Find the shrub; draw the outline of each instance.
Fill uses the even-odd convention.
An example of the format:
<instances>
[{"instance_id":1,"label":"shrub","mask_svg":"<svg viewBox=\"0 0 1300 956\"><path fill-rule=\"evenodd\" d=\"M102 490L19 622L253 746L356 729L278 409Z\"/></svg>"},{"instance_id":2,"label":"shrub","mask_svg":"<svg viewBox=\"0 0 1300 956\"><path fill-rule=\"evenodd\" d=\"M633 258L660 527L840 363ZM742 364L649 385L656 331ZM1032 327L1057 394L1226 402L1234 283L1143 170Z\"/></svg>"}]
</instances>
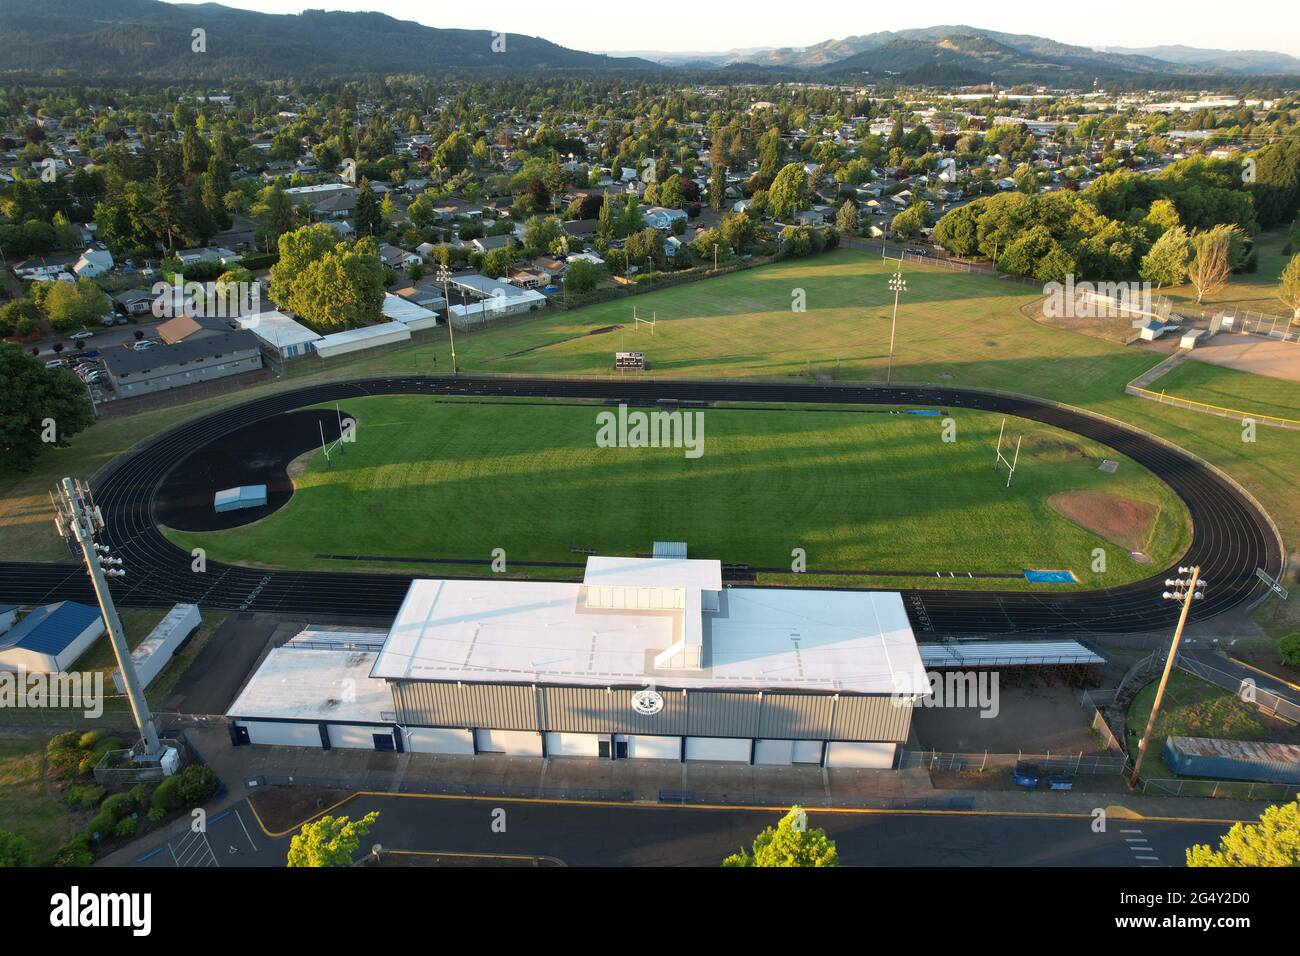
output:
<instances>
[{"instance_id":1,"label":"shrub","mask_svg":"<svg viewBox=\"0 0 1300 956\"><path fill-rule=\"evenodd\" d=\"M1293 666L1300 666L1300 631L1279 639L1278 647L1283 661L1287 664Z\"/></svg>"},{"instance_id":2,"label":"shrub","mask_svg":"<svg viewBox=\"0 0 1300 956\"><path fill-rule=\"evenodd\" d=\"M153 806L165 812L169 812L180 808L184 801L180 791L180 775L174 775L163 780L155 790L152 797Z\"/></svg>"},{"instance_id":3,"label":"shrub","mask_svg":"<svg viewBox=\"0 0 1300 956\"><path fill-rule=\"evenodd\" d=\"M194 764L184 769L178 776L179 782L178 786L181 799L185 805L197 805L203 803L215 793L217 788L217 779L214 771L205 764Z\"/></svg>"},{"instance_id":4,"label":"shrub","mask_svg":"<svg viewBox=\"0 0 1300 956\"><path fill-rule=\"evenodd\" d=\"M80 735L75 731L69 731L55 736L48 742L46 754L51 754L60 751L64 751L78 747Z\"/></svg>"},{"instance_id":5,"label":"shrub","mask_svg":"<svg viewBox=\"0 0 1300 956\"><path fill-rule=\"evenodd\" d=\"M89 839L97 835L101 838L110 834L116 822L111 815L102 810L87 823L82 834Z\"/></svg>"},{"instance_id":6,"label":"shrub","mask_svg":"<svg viewBox=\"0 0 1300 956\"><path fill-rule=\"evenodd\" d=\"M159 807L153 805L147 812L147 816L148 820L155 823L162 820L166 815L166 811Z\"/></svg>"},{"instance_id":7,"label":"shrub","mask_svg":"<svg viewBox=\"0 0 1300 956\"><path fill-rule=\"evenodd\" d=\"M92 752L82 755L77 765L78 772L84 774L88 774L92 772L95 766L99 762L100 755Z\"/></svg>"},{"instance_id":8,"label":"shrub","mask_svg":"<svg viewBox=\"0 0 1300 956\"><path fill-rule=\"evenodd\" d=\"M67 790L67 799L70 804L92 808L104 797L105 789L101 786L94 784L74 784Z\"/></svg>"},{"instance_id":9,"label":"shrub","mask_svg":"<svg viewBox=\"0 0 1300 956\"><path fill-rule=\"evenodd\" d=\"M105 737L105 732L100 730L92 730L84 733L79 737L77 743L78 747L84 750L93 748L97 743Z\"/></svg>"},{"instance_id":10,"label":"shrub","mask_svg":"<svg viewBox=\"0 0 1300 956\"><path fill-rule=\"evenodd\" d=\"M58 849L50 861L50 865L62 867L82 867L89 866L93 861L93 854L90 848L88 839L84 835L74 837L69 840Z\"/></svg>"},{"instance_id":11,"label":"shrub","mask_svg":"<svg viewBox=\"0 0 1300 956\"><path fill-rule=\"evenodd\" d=\"M135 807L140 808L144 808L148 806L149 802L149 792L146 784L140 783L131 788L128 793Z\"/></svg>"},{"instance_id":12,"label":"shrub","mask_svg":"<svg viewBox=\"0 0 1300 956\"><path fill-rule=\"evenodd\" d=\"M0 868L27 866L31 864L31 855L28 843L24 836L0 829Z\"/></svg>"},{"instance_id":13,"label":"shrub","mask_svg":"<svg viewBox=\"0 0 1300 956\"><path fill-rule=\"evenodd\" d=\"M113 833L118 837L130 837L135 833L137 826L136 820L129 816L121 819L114 826Z\"/></svg>"},{"instance_id":14,"label":"shrub","mask_svg":"<svg viewBox=\"0 0 1300 956\"><path fill-rule=\"evenodd\" d=\"M124 741L118 737L103 737L90 748L93 754L97 756L102 756L106 751L123 749L125 745Z\"/></svg>"},{"instance_id":15,"label":"shrub","mask_svg":"<svg viewBox=\"0 0 1300 956\"><path fill-rule=\"evenodd\" d=\"M128 794L120 793L111 796L104 800L100 808L100 813L106 815L116 822L129 815L135 808L134 802Z\"/></svg>"},{"instance_id":16,"label":"shrub","mask_svg":"<svg viewBox=\"0 0 1300 956\"><path fill-rule=\"evenodd\" d=\"M252 272L267 268L273 265L278 261L279 257L278 253L268 253L242 256L238 265Z\"/></svg>"}]
</instances>

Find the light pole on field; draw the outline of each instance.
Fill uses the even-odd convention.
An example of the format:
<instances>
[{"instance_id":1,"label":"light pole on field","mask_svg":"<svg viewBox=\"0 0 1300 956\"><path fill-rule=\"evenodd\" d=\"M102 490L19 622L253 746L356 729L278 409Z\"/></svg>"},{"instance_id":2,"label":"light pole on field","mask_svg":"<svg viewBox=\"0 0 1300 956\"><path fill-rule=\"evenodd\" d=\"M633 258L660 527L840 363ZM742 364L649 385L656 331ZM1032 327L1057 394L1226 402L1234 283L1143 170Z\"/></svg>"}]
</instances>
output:
<instances>
[{"instance_id":1,"label":"light pole on field","mask_svg":"<svg viewBox=\"0 0 1300 956\"><path fill-rule=\"evenodd\" d=\"M1172 643L1144 732L1138 744L1138 754L1129 783L1130 789L1137 786L1140 772L1170 674L1174 665L1186 622L1193 602L1204 598L1204 588L1209 583L1200 578L1200 566L1178 567L1178 574L1190 576L1166 580L1165 584L1169 589L1162 593L1163 600L1178 600L1183 602L1182 608Z\"/></svg>"},{"instance_id":2,"label":"light pole on field","mask_svg":"<svg viewBox=\"0 0 1300 956\"><path fill-rule=\"evenodd\" d=\"M901 272L893 274L888 286L895 292L895 300L893 312L893 319L891 325L891 337L887 373L887 385L892 381L892 361L894 356L897 315L900 295L906 288L906 282Z\"/></svg>"},{"instance_id":3,"label":"light pole on field","mask_svg":"<svg viewBox=\"0 0 1300 956\"><path fill-rule=\"evenodd\" d=\"M458 370L454 340L454 326L452 314L450 310L449 285L451 274L445 262L439 266L437 278L444 285L444 299L447 316L447 322L450 340L450 347L452 363L453 376L458 375Z\"/></svg>"},{"instance_id":4,"label":"light pole on field","mask_svg":"<svg viewBox=\"0 0 1300 956\"><path fill-rule=\"evenodd\" d=\"M102 619L110 640L134 718L145 746L145 755L154 762L162 758L163 749L107 582L108 577L125 577L121 559L112 557L107 546L97 542L96 538L105 528L99 508L95 506L90 490L83 482L65 477L51 493L56 526L62 538L80 551L101 611Z\"/></svg>"}]
</instances>

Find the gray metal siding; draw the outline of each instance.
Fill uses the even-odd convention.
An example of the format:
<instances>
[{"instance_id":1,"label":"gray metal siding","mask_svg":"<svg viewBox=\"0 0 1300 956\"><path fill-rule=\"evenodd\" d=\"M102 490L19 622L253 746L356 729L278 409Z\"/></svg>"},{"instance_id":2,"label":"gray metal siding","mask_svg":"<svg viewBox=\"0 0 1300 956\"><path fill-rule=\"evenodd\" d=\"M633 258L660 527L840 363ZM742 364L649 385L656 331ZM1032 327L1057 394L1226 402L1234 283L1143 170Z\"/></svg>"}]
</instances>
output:
<instances>
[{"instance_id":1,"label":"gray metal siding","mask_svg":"<svg viewBox=\"0 0 1300 956\"><path fill-rule=\"evenodd\" d=\"M835 702L833 722L829 739L848 741L890 741L903 742L907 739L912 710L911 703L891 696L841 696Z\"/></svg>"},{"instance_id":2,"label":"gray metal siding","mask_svg":"<svg viewBox=\"0 0 1300 956\"><path fill-rule=\"evenodd\" d=\"M754 737L758 733L760 696L756 693L720 692L688 692L689 729L687 735L714 737Z\"/></svg>"},{"instance_id":3,"label":"gray metal siding","mask_svg":"<svg viewBox=\"0 0 1300 956\"><path fill-rule=\"evenodd\" d=\"M784 739L905 742L910 727L911 706L898 706L892 697L831 696L748 692L660 690L665 706L656 716L641 716L632 709L631 699L636 690L578 687L393 681L393 695L400 722L407 725L569 732Z\"/></svg>"},{"instance_id":4,"label":"gray metal siding","mask_svg":"<svg viewBox=\"0 0 1300 956\"><path fill-rule=\"evenodd\" d=\"M768 739L801 739L824 740L829 738L834 699L827 695L769 694L764 697L757 737Z\"/></svg>"}]
</instances>

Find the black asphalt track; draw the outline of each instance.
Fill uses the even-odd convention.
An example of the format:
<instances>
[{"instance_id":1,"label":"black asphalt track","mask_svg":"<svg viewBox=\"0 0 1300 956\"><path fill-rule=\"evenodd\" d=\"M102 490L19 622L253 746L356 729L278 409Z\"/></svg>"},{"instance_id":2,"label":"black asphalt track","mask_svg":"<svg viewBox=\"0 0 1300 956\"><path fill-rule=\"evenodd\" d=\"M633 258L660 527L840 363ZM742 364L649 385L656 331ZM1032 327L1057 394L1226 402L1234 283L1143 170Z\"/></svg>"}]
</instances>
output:
<instances>
[{"instance_id":1,"label":"black asphalt track","mask_svg":"<svg viewBox=\"0 0 1300 956\"><path fill-rule=\"evenodd\" d=\"M395 616L412 576L407 575L337 572L270 571L208 563L205 573L192 572L190 555L170 543L158 530L160 489L178 464L197 451L253 423L314 404L382 394L431 394L587 398L646 403L665 401L887 404L980 409L1031 419L1083 435L1129 456L1163 479L1186 503L1194 525L1192 545L1180 563L1198 563L1210 584L1207 598L1194 606L1193 619L1208 619L1263 593L1254 569L1279 572L1282 546L1261 509L1230 482L1189 455L1126 426L1046 402L959 389L667 381L406 377L332 383L290 391L225 409L183 424L114 460L94 481L94 491L107 523L104 541L124 560L128 575L112 585L118 602L131 607L185 600L216 608L313 615ZM1047 635L1138 632L1166 626L1176 617L1176 604L1159 598L1171 569L1162 569L1147 580L1120 587L1082 593L925 590L902 591L917 637L934 638L943 635ZM92 598L85 575L76 564L0 563L0 600L29 603Z\"/></svg>"}]
</instances>

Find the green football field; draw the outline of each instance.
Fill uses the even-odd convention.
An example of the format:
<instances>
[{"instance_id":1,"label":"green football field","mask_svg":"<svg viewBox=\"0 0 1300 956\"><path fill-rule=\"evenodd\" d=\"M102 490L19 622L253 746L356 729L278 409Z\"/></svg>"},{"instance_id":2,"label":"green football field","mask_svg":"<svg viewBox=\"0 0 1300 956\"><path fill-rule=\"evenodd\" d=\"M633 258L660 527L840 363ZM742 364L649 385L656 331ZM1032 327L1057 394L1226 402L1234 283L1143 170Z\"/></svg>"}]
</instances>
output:
<instances>
[{"instance_id":1,"label":"green football field","mask_svg":"<svg viewBox=\"0 0 1300 956\"><path fill-rule=\"evenodd\" d=\"M349 400L343 410L357 419L356 440L328 471L319 452L309 457L290 501L278 512L248 527L209 533L167 532L183 548L203 547L212 559L290 568L400 570L423 574L486 574L488 569L436 561L449 558L485 561L502 548L510 574L558 577L581 575L578 569L531 568L510 562L583 562L585 549L608 555L648 554L653 540L687 540L691 555L764 568L789 568L794 549L804 549L809 573L798 582L860 586L930 585L1022 588L1024 569L1069 569L1087 586L1117 585L1148 575L1152 568L1049 509L1045 499L1059 491L1096 491L1150 504L1157 510L1145 548L1157 564L1180 555L1190 539L1186 510L1167 487L1128 459L1111 475L1097 470L1100 459L1119 455L1076 436L1035 423L1008 419L1007 436L1025 438L1012 488L992 469L1000 416L955 409L955 442L943 441L943 419L862 407L842 410L741 406L704 408L702 454L690 459L683 448L597 447L599 405L389 396ZM1092 572L1093 548L1107 551L1106 573ZM760 573L761 581L796 584L793 574ZM886 572L871 578L817 573L850 570ZM967 572L1008 573L1007 579L971 579ZM924 578L890 576L889 572L924 572ZM366 556L361 564L325 555Z\"/></svg>"}]
</instances>

